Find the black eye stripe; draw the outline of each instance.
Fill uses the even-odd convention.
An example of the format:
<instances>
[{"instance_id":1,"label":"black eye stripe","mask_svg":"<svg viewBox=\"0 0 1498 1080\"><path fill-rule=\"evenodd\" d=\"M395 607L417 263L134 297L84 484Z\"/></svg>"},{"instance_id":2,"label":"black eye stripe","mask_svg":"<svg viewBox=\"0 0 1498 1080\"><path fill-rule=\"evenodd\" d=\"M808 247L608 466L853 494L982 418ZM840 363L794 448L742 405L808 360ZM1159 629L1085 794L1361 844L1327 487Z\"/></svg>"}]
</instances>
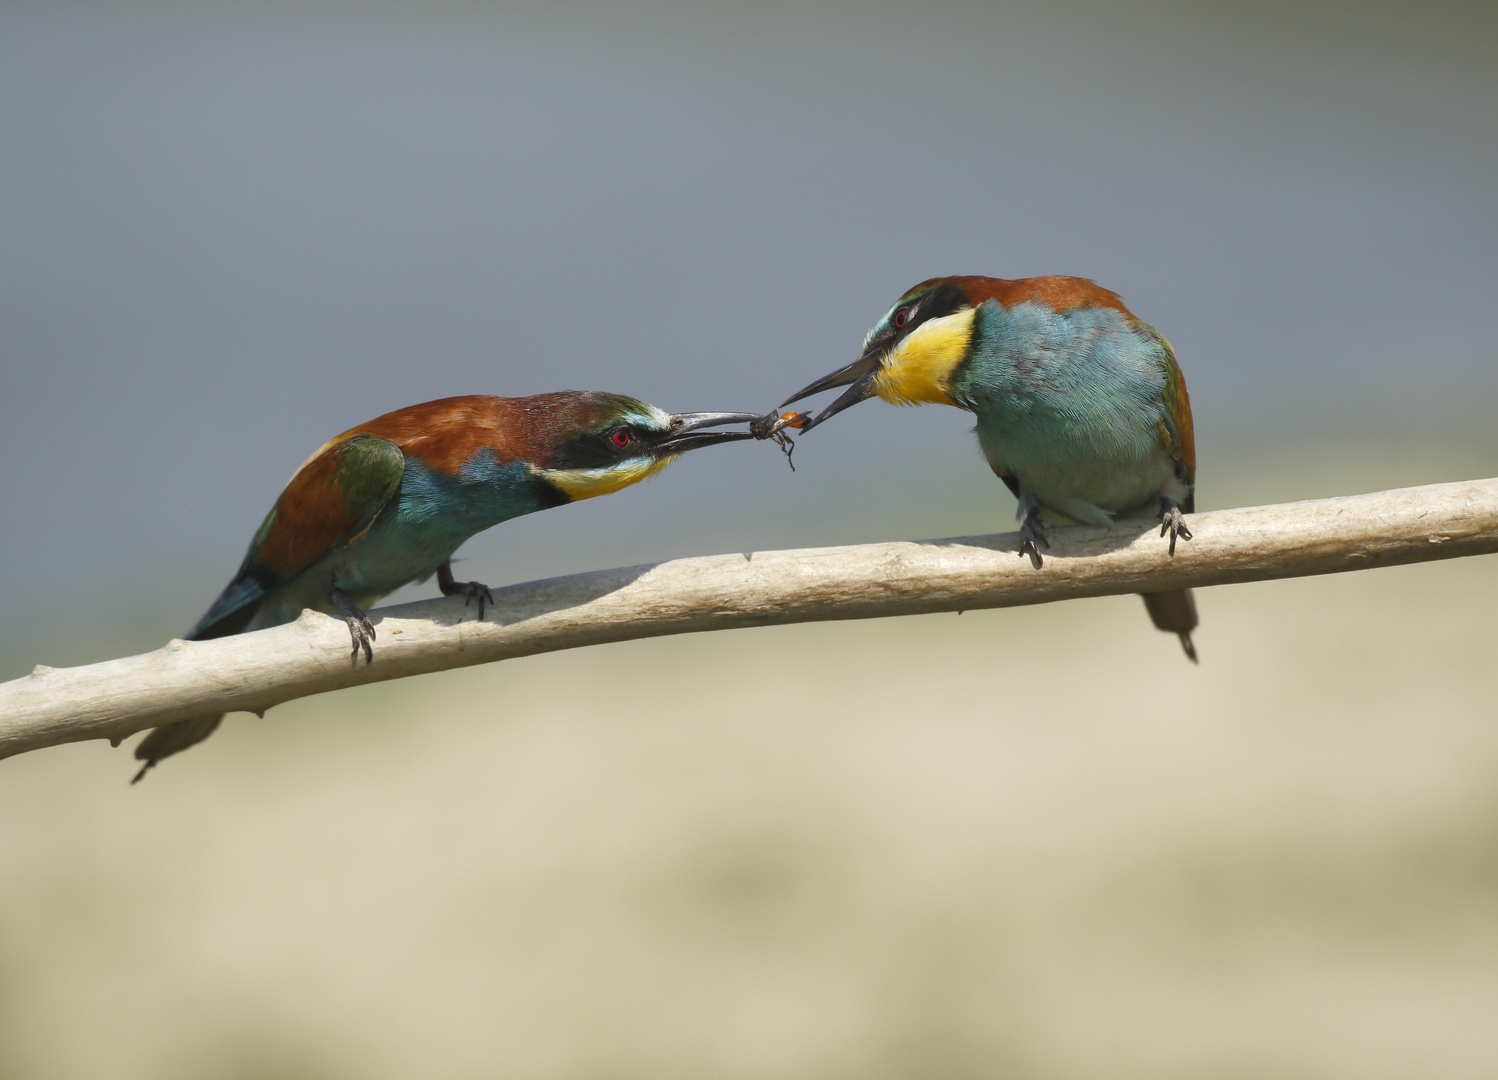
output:
<instances>
[{"instance_id":1,"label":"black eye stripe","mask_svg":"<svg viewBox=\"0 0 1498 1080\"><path fill-rule=\"evenodd\" d=\"M558 446L547 467L555 469L571 469L608 467L629 456L648 452L652 441L648 432L631 425L621 425L617 423L605 430L580 437ZM614 440L618 434L625 434L629 437L622 445Z\"/></svg>"},{"instance_id":2,"label":"black eye stripe","mask_svg":"<svg viewBox=\"0 0 1498 1080\"><path fill-rule=\"evenodd\" d=\"M945 283L936 287L916 300L901 306L908 314L905 323L897 329L897 336L907 335L928 320L952 314L968 304L964 289L954 283Z\"/></svg>"}]
</instances>

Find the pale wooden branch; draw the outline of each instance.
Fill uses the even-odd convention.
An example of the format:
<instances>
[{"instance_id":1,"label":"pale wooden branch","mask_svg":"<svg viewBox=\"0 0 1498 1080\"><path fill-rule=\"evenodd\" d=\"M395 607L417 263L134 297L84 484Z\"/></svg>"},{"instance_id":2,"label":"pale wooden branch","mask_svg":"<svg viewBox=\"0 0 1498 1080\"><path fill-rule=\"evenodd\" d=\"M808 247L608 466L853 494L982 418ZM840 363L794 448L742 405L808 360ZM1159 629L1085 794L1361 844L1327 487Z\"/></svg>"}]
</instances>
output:
<instances>
[{"instance_id":1,"label":"pale wooden branch","mask_svg":"<svg viewBox=\"0 0 1498 1080\"><path fill-rule=\"evenodd\" d=\"M1149 522L1049 529L1052 546L1040 572L1018 557L1015 534L701 557L586 573L494 589L495 603L481 623L458 599L440 599L385 608L371 613L378 635L373 665L349 663L349 636L342 621L313 611L282 627L204 642L174 641L151 653L70 669L37 668L31 675L0 685L0 758L63 742L100 738L117 741L141 729L189 717L228 711L261 712L287 700L349 686L551 651L637 638L751 626L877 617L1034 604L1063 599L1313 575L1498 552L1498 478L1303 502L1200 513L1188 517L1195 539L1180 544L1173 558Z\"/></svg>"}]
</instances>

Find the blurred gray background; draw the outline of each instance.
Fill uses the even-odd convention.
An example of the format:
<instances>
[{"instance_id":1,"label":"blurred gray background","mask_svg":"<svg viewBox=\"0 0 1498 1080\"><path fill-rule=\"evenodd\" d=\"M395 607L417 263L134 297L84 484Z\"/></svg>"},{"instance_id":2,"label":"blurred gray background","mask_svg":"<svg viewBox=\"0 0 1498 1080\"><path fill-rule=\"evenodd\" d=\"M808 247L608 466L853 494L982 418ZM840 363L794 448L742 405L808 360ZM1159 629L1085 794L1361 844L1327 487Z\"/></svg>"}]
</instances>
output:
<instances>
[{"instance_id":1,"label":"blurred gray background","mask_svg":"<svg viewBox=\"0 0 1498 1080\"><path fill-rule=\"evenodd\" d=\"M0 29L0 678L149 649L189 627L223 586L284 480L326 437L395 407L450 394L597 388L635 394L671 410L763 409L854 355L865 329L912 283L941 273L1086 275L1117 291L1176 345L1196 409L1201 509L1494 474L1498 383L1498 11L1490 4L448 4L4 4ZM1491 1076L1498 1068L1498 748L1493 691L1495 564L1484 560L1203 593L1200 671L1125 598L1017 611L740 633L594 649L346 693L244 718L129 791L126 754L98 743L0 762L0 1075L122 1077ZM461 573L495 583L695 553L1009 530L1014 503L980 462L963 413L868 404L799 443L794 476L769 444L707 450L637 489L503 525L466 545Z\"/></svg>"}]
</instances>

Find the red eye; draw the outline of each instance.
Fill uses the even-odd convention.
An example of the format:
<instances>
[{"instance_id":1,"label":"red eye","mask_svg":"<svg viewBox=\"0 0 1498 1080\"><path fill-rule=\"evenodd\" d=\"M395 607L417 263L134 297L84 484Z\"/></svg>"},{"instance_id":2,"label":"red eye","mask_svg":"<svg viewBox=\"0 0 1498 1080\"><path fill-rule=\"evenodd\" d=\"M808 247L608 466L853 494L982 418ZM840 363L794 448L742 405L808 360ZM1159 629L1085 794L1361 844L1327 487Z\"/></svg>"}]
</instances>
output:
<instances>
[{"instance_id":1,"label":"red eye","mask_svg":"<svg viewBox=\"0 0 1498 1080\"><path fill-rule=\"evenodd\" d=\"M906 323L908 319L908 313L907 309L901 308L895 312L892 323L895 329L901 329Z\"/></svg>"},{"instance_id":2,"label":"red eye","mask_svg":"<svg viewBox=\"0 0 1498 1080\"><path fill-rule=\"evenodd\" d=\"M610 434L610 439L614 446L622 449L628 446L631 442L632 436L628 429L622 428L614 431Z\"/></svg>"}]
</instances>

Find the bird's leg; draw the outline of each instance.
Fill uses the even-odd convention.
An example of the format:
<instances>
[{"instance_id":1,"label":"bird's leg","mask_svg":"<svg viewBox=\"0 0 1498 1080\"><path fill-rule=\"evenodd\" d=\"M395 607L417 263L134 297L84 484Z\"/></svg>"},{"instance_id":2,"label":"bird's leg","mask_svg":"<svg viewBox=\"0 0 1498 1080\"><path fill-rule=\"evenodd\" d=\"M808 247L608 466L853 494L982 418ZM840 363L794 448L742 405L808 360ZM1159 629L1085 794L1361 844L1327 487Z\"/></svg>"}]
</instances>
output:
<instances>
[{"instance_id":1,"label":"bird's leg","mask_svg":"<svg viewBox=\"0 0 1498 1080\"><path fill-rule=\"evenodd\" d=\"M1159 497L1160 505L1161 528L1160 535L1163 539L1169 532L1169 555L1174 556L1177 537L1188 541L1192 539L1192 535L1178 506L1170 497L1162 493Z\"/></svg>"},{"instance_id":2,"label":"bird's leg","mask_svg":"<svg viewBox=\"0 0 1498 1080\"><path fill-rule=\"evenodd\" d=\"M1034 568L1038 570L1044 565L1036 544L1049 548L1049 543L1041 528L1039 519L1040 507L1032 504L1028 509L1019 531L1020 541L1019 554L1022 558L1028 555Z\"/></svg>"},{"instance_id":3,"label":"bird's leg","mask_svg":"<svg viewBox=\"0 0 1498 1080\"><path fill-rule=\"evenodd\" d=\"M476 598L478 602L477 620L482 621L486 602L490 604L494 603L493 597L488 587L480 582L472 581L461 583L455 581L451 567L451 560L446 560L437 568L437 582L440 590L444 596L465 596L465 607Z\"/></svg>"},{"instance_id":4,"label":"bird's leg","mask_svg":"<svg viewBox=\"0 0 1498 1080\"><path fill-rule=\"evenodd\" d=\"M372 643L376 636L375 630L365 613L356 606L335 587L334 579L330 577L324 592L325 597L347 623L353 643L351 658L355 666L362 646L367 663L372 663Z\"/></svg>"}]
</instances>

